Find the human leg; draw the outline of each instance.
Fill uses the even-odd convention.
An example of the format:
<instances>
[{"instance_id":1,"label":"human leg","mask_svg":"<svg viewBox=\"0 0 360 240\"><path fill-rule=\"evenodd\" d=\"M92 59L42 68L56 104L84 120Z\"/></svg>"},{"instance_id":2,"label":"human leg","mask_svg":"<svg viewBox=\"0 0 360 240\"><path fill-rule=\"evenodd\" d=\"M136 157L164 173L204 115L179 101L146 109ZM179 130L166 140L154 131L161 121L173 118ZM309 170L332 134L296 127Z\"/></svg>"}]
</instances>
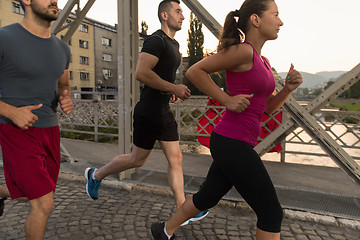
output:
<instances>
[{"instance_id":1,"label":"human leg","mask_svg":"<svg viewBox=\"0 0 360 240\"><path fill-rule=\"evenodd\" d=\"M27 239L42 239L44 235L45 227L53 205L53 194L55 190L60 164L60 135L58 127L42 128L30 128L25 131L11 124L0 124L0 143L2 147L3 153L4 171L6 183L8 190L2 188L2 190L11 194L12 199L23 200L29 200L30 206L30 211L25 224L25 230Z\"/></svg>"},{"instance_id":2,"label":"human leg","mask_svg":"<svg viewBox=\"0 0 360 240\"><path fill-rule=\"evenodd\" d=\"M114 173L118 173L131 168L137 167L141 167L145 163L149 156L156 140L156 136L158 131L159 126L159 121L146 112L144 111L144 107L138 102L135 107L134 111L133 122L133 144L132 149L130 154L119 155L114 158L108 163L95 171L94 175L95 179L100 180L100 181L107 176ZM149 110L146 107L145 110Z\"/></svg>"},{"instance_id":3,"label":"human leg","mask_svg":"<svg viewBox=\"0 0 360 240\"><path fill-rule=\"evenodd\" d=\"M217 166L216 162L213 162L210 168L205 181L203 185L199 191L194 196L188 197L180 208L179 207L173 216L164 224L166 232L171 235L181 226L181 224L199 213L216 205L220 200L231 188L232 184ZM160 223L155 223L151 225L154 232L156 228L158 233L153 233L154 239L163 239L156 236L164 235L164 233L160 232L159 233Z\"/></svg>"},{"instance_id":4,"label":"human leg","mask_svg":"<svg viewBox=\"0 0 360 240\"><path fill-rule=\"evenodd\" d=\"M6 197L10 197L10 194L6 186L1 186L0 184L0 216L4 215L3 214L4 209L5 205L5 200L8 198Z\"/></svg>"},{"instance_id":5,"label":"human leg","mask_svg":"<svg viewBox=\"0 0 360 240\"><path fill-rule=\"evenodd\" d=\"M53 191L43 196L29 201L30 205L30 211L25 223L26 240L39 240L43 239L48 218L52 210L54 202L53 197Z\"/></svg>"},{"instance_id":6,"label":"human leg","mask_svg":"<svg viewBox=\"0 0 360 240\"><path fill-rule=\"evenodd\" d=\"M215 162L219 162L217 159L222 159L221 164L219 163L219 167L226 173L229 179L248 204L254 210L257 215L258 219L257 225L258 229L257 231L258 239L279 239L283 213L275 191L275 189L267 172L261 160L258 155L249 144L234 139L226 138L220 135L214 134L214 137L220 139L223 144L217 144L216 146L212 146L212 155Z\"/></svg>"},{"instance_id":7,"label":"human leg","mask_svg":"<svg viewBox=\"0 0 360 240\"><path fill-rule=\"evenodd\" d=\"M3 198L11 197L10 196L10 194L7 187L5 186L7 185L0 185L0 199Z\"/></svg>"},{"instance_id":8,"label":"human leg","mask_svg":"<svg viewBox=\"0 0 360 240\"><path fill-rule=\"evenodd\" d=\"M182 164L182 154L180 150L179 141L160 141L161 147L168 161L168 181L174 196L177 208L178 208L184 203L185 199L184 188L184 184Z\"/></svg>"},{"instance_id":9,"label":"human leg","mask_svg":"<svg viewBox=\"0 0 360 240\"><path fill-rule=\"evenodd\" d=\"M258 228L256 230L256 240L279 240L280 238L280 232L277 233L269 232L264 231Z\"/></svg>"},{"instance_id":10,"label":"human leg","mask_svg":"<svg viewBox=\"0 0 360 240\"><path fill-rule=\"evenodd\" d=\"M98 199L98 191L101 185L101 181L107 176L114 173L118 173L131 168L137 167L141 167L146 161L152 150L143 149L133 145L132 152L129 154L119 155L112 159L110 162L98 169L94 168L86 168L84 174L86 181L86 189L88 196L95 200Z\"/></svg>"},{"instance_id":11,"label":"human leg","mask_svg":"<svg viewBox=\"0 0 360 240\"><path fill-rule=\"evenodd\" d=\"M114 158L108 163L95 171L94 176L96 179L101 180L105 178L105 177L115 173L118 173L131 168L140 167L145 163L149 156L151 152L151 150L145 149L138 147L135 145L133 145L132 150L130 154L127 154L119 155Z\"/></svg>"},{"instance_id":12,"label":"human leg","mask_svg":"<svg viewBox=\"0 0 360 240\"><path fill-rule=\"evenodd\" d=\"M12 124L0 124L0 143L2 148L3 154L4 173L6 182L6 186L10 194L12 199L21 199L26 198L30 200L38 198L50 192L55 192L57 178L60 167L60 135L58 126L47 128L30 128L26 130L21 129Z\"/></svg>"}]
</instances>

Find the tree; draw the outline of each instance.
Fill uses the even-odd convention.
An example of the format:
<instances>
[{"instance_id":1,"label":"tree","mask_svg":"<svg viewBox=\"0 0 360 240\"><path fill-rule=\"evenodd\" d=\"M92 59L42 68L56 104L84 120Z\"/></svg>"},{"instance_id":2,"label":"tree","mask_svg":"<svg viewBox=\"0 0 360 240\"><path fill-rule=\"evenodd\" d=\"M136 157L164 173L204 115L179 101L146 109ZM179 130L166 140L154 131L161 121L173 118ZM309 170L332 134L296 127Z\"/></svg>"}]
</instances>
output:
<instances>
[{"instance_id":1,"label":"tree","mask_svg":"<svg viewBox=\"0 0 360 240\"><path fill-rule=\"evenodd\" d=\"M191 12L190 17L190 27L188 31L188 68L189 68L194 64L204 58L204 51L203 53L204 47L203 48L204 40L204 35L202 31L202 24L198 19L193 12ZM199 90L189 81L185 84L190 88L192 94L195 95L199 95L204 94Z\"/></svg>"},{"instance_id":2,"label":"tree","mask_svg":"<svg viewBox=\"0 0 360 240\"><path fill-rule=\"evenodd\" d=\"M203 59L204 55L204 46L203 48L204 40L204 35L202 31L202 24L198 19L193 12L191 12L190 17L190 28L188 31L188 57L189 55L188 67L192 66L195 63Z\"/></svg>"},{"instance_id":3,"label":"tree","mask_svg":"<svg viewBox=\"0 0 360 240\"><path fill-rule=\"evenodd\" d=\"M145 21L142 21L141 24L141 34L147 35L148 28L149 28Z\"/></svg>"},{"instance_id":4,"label":"tree","mask_svg":"<svg viewBox=\"0 0 360 240\"><path fill-rule=\"evenodd\" d=\"M357 82L353 85L351 86L347 92L347 97L350 98L360 98L360 83L359 81Z\"/></svg>"}]
</instances>

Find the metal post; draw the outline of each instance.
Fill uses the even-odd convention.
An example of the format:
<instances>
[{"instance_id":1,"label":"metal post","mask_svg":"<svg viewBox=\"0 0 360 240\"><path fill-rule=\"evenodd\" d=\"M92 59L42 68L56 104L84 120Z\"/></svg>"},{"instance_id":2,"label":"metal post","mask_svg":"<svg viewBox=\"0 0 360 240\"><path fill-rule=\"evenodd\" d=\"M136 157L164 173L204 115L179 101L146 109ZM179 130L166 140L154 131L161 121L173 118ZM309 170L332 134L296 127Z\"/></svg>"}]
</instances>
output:
<instances>
[{"instance_id":1,"label":"metal post","mask_svg":"<svg viewBox=\"0 0 360 240\"><path fill-rule=\"evenodd\" d=\"M135 82L135 66L138 54L138 37L139 39L138 30L138 0L118 0L118 27L117 31L118 37L118 101L119 127L119 154L125 154L130 153L132 141L132 114L136 99L136 86L139 86ZM120 173L119 179L130 178L132 173L136 170L132 169Z\"/></svg>"},{"instance_id":2,"label":"metal post","mask_svg":"<svg viewBox=\"0 0 360 240\"><path fill-rule=\"evenodd\" d=\"M93 101L92 99L94 106L94 141L97 142L98 142L98 131L99 119L98 114L99 116L99 108L98 99L95 97L98 97L94 94L95 95L91 95L93 96Z\"/></svg>"}]
</instances>

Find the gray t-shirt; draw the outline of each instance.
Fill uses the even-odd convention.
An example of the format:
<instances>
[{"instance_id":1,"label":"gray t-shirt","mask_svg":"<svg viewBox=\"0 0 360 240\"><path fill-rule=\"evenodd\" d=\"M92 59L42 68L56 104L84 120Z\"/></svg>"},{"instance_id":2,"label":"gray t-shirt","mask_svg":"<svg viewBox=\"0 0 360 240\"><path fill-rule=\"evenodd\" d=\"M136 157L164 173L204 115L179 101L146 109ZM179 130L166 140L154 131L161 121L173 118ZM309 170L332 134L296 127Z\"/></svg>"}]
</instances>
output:
<instances>
[{"instance_id":1,"label":"gray t-shirt","mask_svg":"<svg viewBox=\"0 0 360 240\"><path fill-rule=\"evenodd\" d=\"M69 46L53 35L49 38L41 38L32 34L17 23L0 28L0 100L10 105L18 107L32 105L43 104L43 106L33 112L40 119L32 126L44 128L56 126L58 123L56 112L58 101L58 80L69 66L71 56ZM11 123L13 122L0 114L0 123Z\"/></svg>"}]
</instances>

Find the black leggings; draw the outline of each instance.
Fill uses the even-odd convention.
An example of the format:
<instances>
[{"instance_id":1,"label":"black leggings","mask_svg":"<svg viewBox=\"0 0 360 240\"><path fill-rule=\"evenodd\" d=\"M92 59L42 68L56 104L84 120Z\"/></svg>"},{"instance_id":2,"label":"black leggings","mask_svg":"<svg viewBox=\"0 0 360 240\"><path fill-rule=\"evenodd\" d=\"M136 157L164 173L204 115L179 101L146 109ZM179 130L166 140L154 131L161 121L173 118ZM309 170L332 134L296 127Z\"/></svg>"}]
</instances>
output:
<instances>
[{"instance_id":1,"label":"black leggings","mask_svg":"<svg viewBox=\"0 0 360 240\"><path fill-rule=\"evenodd\" d=\"M201 189L193 197L193 202L196 208L202 211L211 208L216 205L227 192L234 186L236 189L255 212L258 218L257 227L264 231L278 233L281 229L281 224L283 216L283 212L279 202L272 182L258 154L254 151L253 147L245 142L234 139L228 138L213 132L210 141L210 148L213 161L205 181Z\"/></svg>"}]
</instances>

